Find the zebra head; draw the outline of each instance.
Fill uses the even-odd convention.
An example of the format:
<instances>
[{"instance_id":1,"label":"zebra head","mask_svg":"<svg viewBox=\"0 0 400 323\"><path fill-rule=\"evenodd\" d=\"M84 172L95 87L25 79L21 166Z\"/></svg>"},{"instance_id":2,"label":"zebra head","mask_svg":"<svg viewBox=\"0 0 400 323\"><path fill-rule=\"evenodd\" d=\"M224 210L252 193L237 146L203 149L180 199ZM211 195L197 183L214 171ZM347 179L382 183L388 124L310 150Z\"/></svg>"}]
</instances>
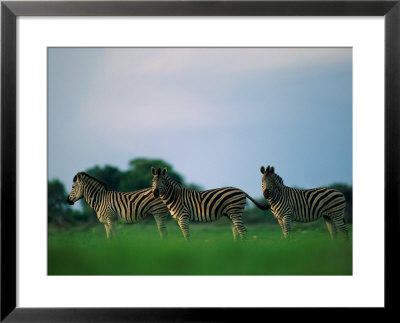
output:
<instances>
[{"instance_id":1,"label":"zebra head","mask_svg":"<svg viewBox=\"0 0 400 323\"><path fill-rule=\"evenodd\" d=\"M83 173L79 173L74 177L73 181L73 185L71 190L67 198L66 202L71 205L72 205L77 201L83 197L83 191L84 184L82 180L83 180Z\"/></svg>"},{"instance_id":2,"label":"zebra head","mask_svg":"<svg viewBox=\"0 0 400 323\"><path fill-rule=\"evenodd\" d=\"M166 191L166 180L165 175L167 170L165 167L162 171L160 167L156 170L153 166L151 169L152 170L153 178L152 186L153 194L155 198L158 198L160 194L163 195Z\"/></svg>"},{"instance_id":3,"label":"zebra head","mask_svg":"<svg viewBox=\"0 0 400 323\"><path fill-rule=\"evenodd\" d=\"M273 192L276 188L276 179L281 177L275 174L275 170L273 166L269 166L265 169L263 165L260 170L262 174L262 191L265 198L268 199L270 196L272 190Z\"/></svg>"}]
</instances>

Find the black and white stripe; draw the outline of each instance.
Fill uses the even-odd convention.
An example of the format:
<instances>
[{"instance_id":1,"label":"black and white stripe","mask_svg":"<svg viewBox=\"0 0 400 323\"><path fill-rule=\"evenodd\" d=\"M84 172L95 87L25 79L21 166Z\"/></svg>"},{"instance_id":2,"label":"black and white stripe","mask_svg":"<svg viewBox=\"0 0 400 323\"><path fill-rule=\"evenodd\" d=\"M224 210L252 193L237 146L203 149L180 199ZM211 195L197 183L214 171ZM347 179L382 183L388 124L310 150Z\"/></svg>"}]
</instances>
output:
<instances>
[{"instance_id":1,"label":"black and white stripe","mask_svg":"<svg viewBox=\"0 0 400 323\"><path fill-rule=\"evenodd\" d=\"M217 220L223 216L227 216L231 222L233 235L236 240L238 234L242 240L245 237L246 229L242 220L242 215L245 205L247 196L257 207L267 210L268 206L259 204L243 191L233 187L227 187L203 191L198 191L182 187L180 183L166 174L166 168L156 170L152 167L153 179L153 192L155 197L159 197L165 204L168 208L172 216L178 223L186 240L189 240L189 221L200 222L212 222Z\"/></svg>"},{"instance_id":2,"label":"black and white stripe","mask_svg":"<svg viewBox=\"0 0 400 323\"><path fill-rule=\"evenodd\" d=\"M71 205L83 197L96 213L99 221L104 224L106 230L107 238L110 238L115 229L113 224L120 220L126 223L136 223L141 221L152 214L156 221L161 238L167 235L166 226L166 220L168 213L168 208L164 205L160 199L153 197L152 188L148 188L132 192L126 192L108 191L106 185L97 179L81 171L74 177L72 189L67 198L67 202Z\"/></svg>"},{"instance_id":3,"label":"black and white stripe","mask_svg":"<svg viewBox=\"0 0 400 323\"><path fill-rule=\"evenodd\" d=\"M262 188L263 194L270 204L272 212L277 219L282 229L284 236L288 237L291 230L291 221L302 222L311 222L323 217L332 238L336 237L337 231L342 232L347 238L347 228L343 220L346 203L344 195L337 190L325 187L304 190L291 188L284 185L281 177L275 173L274 167L267 166L267 168L261 167L262 179Z\"/></svg>"}]
</instances>

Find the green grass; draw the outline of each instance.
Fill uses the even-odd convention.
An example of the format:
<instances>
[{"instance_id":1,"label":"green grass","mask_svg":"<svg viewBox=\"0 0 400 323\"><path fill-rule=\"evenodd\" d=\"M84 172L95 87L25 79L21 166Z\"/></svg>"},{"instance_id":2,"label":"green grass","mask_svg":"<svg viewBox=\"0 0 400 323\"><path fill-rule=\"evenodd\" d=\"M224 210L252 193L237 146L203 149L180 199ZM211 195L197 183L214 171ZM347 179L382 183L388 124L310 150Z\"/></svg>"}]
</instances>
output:
<instances>
[{"instance_id":1,"label":"green grass","mask_svg":"<svg viewBox=\"0 0 400 323\"><path fill-rule=\"evenodd\" d=\"M155 224L122 225L118 226L118 236L110 241L106 240L104 228L100 225L90 228L76 228L68 230L59 230L49 229L48 244L48 275L55 275L352 275L352 243L343 239L332 240L324 227L303 224L295 226L290 241L284 240L280 228L276 225L266 224L248 225L248 239L243 242L233 242L230 226L210 224L191 224L191 242L185 242L178 226L173 220L168 222L168 238L160 241Z\"/></svg>"}]
</instances>

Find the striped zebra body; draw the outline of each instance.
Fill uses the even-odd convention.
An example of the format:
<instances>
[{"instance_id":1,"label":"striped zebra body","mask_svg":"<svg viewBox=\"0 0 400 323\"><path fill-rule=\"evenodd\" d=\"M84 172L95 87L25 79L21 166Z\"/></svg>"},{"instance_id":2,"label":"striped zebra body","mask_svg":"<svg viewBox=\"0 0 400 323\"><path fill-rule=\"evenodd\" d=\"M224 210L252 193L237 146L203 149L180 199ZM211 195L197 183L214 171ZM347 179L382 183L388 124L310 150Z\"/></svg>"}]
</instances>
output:
<instances>
[{"instance_id":1,"label":"striped zebra body","mask_svg":"<svg viewBox=\"0 0 400 323\"><path fill-rule=\"evenodd\" d=\"M189 214L189 220L195 222L212 222L217 220L229 212L236 209L238 211L243 210L246 202L246 196L244 192L236 188L230 187L221 188L204 191L197 191L180 187L177 187L174 193L162 195L160 195L161 200L165 202L166 206L170 209L172 217L176 219L181 214L185 212Z\"/></svg>"},{"instance_id":2,"label":"striped zebra body","mask_svg":"<svg viewBox=\"0 0 400 323\"><path fill-rule=\"evenodd\" d=\"M152 188L148 188L132 192L126 192L108 191L105 184L85 173L81 172L74 177L74 183L71 191L66 201L72 205L79 199L84 198L90 206L96 212L99 222L104 224L108 239L114 231L114 223L121 221L127 223L137 223L142 221L149 216L153 215L156 221L161 238L166 235L166 220L168 213L167 207L162 203L160 199L156 199L152 193Z\"/></svg>"},{"instance_id":3,"label":"striped zebra body","mask_svg":"<svg viewBox=\"0 0 400 323\"><path fill-rule=\"evenodd\" d=\"M332 238L336 236L338 230L347 236L347 229L343 219L346 206L346 202L343 194L335 189L325 187L303 190L291 188L284 185L282 180L274 171L274 167L267 166L267 169L261 166L262 180L262 189L264 196L271 205L271 211L277 219L281 227L285 237L289 236L291 229L291 222L311 222L323 217Z\"/></svg>"},{"instance_id":4,"label":"striped zebra body","mask_svg":"<svg viewBox=\"0 0 400 323\"><path fill-rule=\"evenodd\" d=\"M197 191L185 188L177 181L165 174L166 170L161 171L161 169L156 170L152 167L153 179L153 190L154 196L160 198L168 208L172 216L178 223L186 240L189 240L189 221L196 222L212 222L217 220L226 215L231 221L233 235L236 240L238 234L242 240L246 232L246 229L242 220L242 215L246 202L246 197L253 201L259 208L265 209L268 207L259 204L241 190L233 187L228 187L202 191Z\"/></svg>"}]
</instances>

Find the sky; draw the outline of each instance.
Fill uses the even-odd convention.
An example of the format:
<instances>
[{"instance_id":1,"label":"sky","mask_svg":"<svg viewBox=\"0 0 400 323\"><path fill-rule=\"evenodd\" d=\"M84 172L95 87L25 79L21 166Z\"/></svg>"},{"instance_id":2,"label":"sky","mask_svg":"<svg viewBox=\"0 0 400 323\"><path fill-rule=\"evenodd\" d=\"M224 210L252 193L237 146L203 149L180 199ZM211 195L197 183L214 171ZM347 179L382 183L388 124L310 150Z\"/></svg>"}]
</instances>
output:
<instances>
[{"instance_id":1,"label":"sky","mask_svg":"<svg viewBox=\"0 0 400 323\"><path fill-rule=\"evenodd\" d=\"M257 198L262 196L260 166L272 165L284 181L285 185L306 188L324 186L336 183L352 184L352 48L48 48L48 179L60 179L69 191L74 175L96 165L111 165L126 171L130 160L141 157L160 158L171 164L190 183L195 183L206 189L228 186L234 186Z\"/></svg>"}]
</instances>

